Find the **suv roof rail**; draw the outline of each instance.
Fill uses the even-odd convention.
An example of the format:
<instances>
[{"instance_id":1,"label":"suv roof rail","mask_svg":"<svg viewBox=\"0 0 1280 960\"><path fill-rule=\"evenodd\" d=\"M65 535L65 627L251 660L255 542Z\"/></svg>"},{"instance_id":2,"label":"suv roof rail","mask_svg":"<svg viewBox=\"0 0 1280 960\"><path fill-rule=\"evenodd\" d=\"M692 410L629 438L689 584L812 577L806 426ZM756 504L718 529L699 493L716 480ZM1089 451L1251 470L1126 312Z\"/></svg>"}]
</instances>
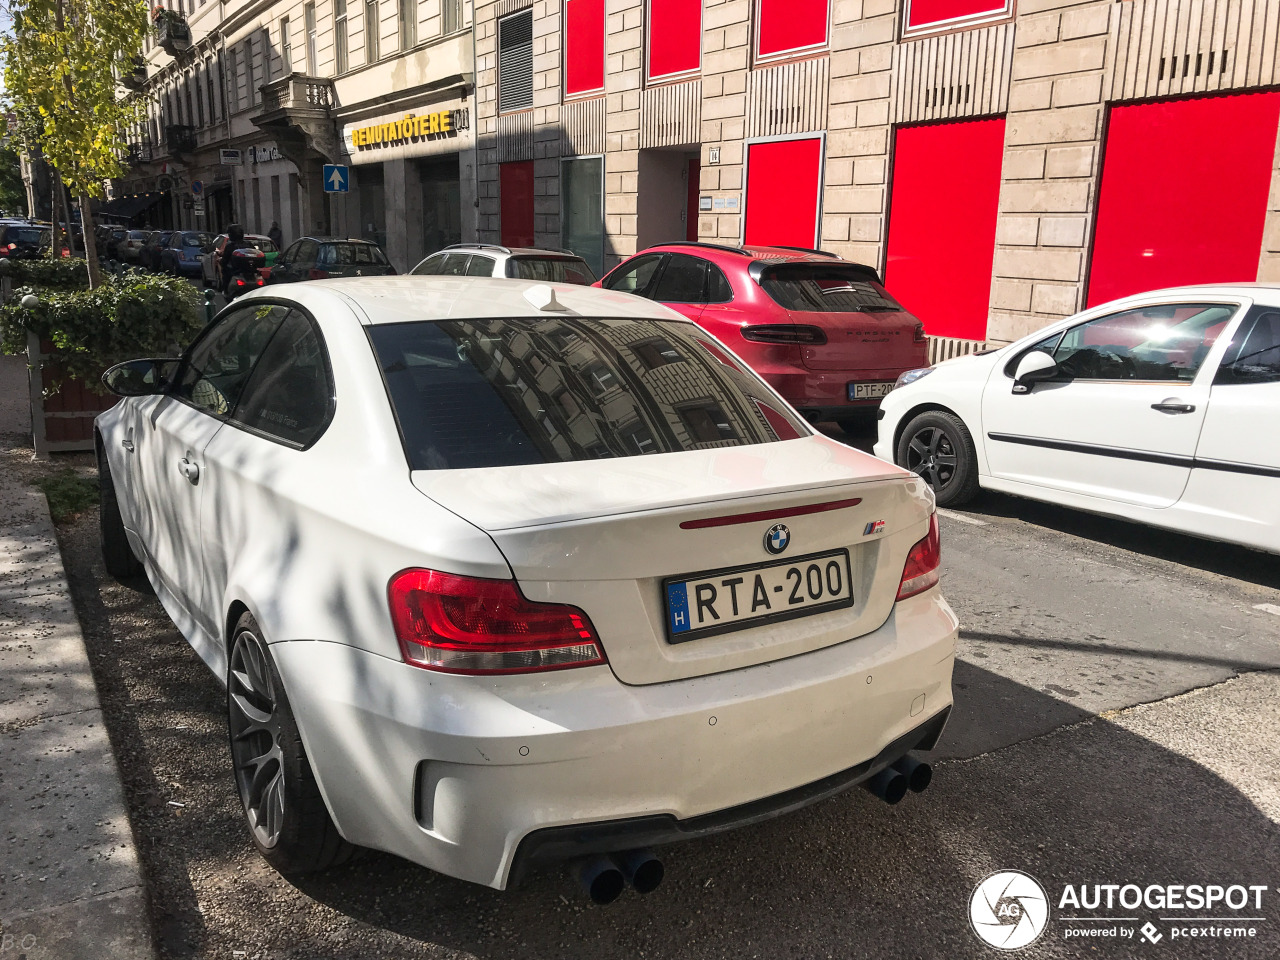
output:
<instances>
[{"instance_id":1,"label":"suv roof rail","mask_svg":"<svg viewBox=\"0 0 1280 960\"><path fill-rule=\"evenodd\" d=\"M760 246L775 249L789 250L798 252L818 255L836 259L843 259L837 254L832 252L819 249L805 248L796 246L773 244L766 244Z\"/></svg>"},{"instance_id":2,"label":"suv roof rail","mask_svg":"<svg viewBox=\"0 0 1280 960\"><path fill-rule=\"evenodd\" d=\"M677 246L700 247L719 250L744 255L750 255L748 251L741 247L698 241L672 241L668 242L651 245L643 249L651 249L655 247L666 247Z\"/></svg>"},{"instance_id":3,"label":"suv roof rail","mask_svg":"<svg viewBox=\"0 0 1280 960\"><path fill-rule=\"evenodd\" d=\"M497 250L497 251L508 254L512 253L511 249L503 245L484 243L459 243L447 245L444 250L459 249L472 249L476 248Z\"/></svg>"}]
</instances>

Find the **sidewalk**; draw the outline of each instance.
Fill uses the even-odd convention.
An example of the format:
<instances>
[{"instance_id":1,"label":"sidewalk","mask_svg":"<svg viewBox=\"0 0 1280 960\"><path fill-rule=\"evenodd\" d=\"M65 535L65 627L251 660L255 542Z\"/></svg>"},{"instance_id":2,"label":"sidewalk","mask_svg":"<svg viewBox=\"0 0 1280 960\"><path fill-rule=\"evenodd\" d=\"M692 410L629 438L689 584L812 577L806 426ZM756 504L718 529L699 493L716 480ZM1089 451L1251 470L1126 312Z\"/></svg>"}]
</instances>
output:
<instances>
[{"instance_id":1,"label":"sidewalk","mask_svg":"<svg viewBox=\"0 0 1280 960\"><path fill-rule=\"evenodd\" d=\"M54 530L43 494L14 472L12 455L0 460L0 957L43 960L148 960L153 956L141 871L127 815L117 765L109 743L81 631L72 603ZM30 445L25 358L0 356L0 448Z\"/></svg>"}]
</instances>

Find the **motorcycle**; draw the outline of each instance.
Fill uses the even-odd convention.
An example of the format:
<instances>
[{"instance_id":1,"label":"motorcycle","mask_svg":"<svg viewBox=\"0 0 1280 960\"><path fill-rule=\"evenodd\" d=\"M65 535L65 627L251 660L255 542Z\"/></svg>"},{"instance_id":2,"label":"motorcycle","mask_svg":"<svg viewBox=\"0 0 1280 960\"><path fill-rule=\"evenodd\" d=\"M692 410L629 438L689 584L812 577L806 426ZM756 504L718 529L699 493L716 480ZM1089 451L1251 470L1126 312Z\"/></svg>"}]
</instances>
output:
<instances>
[{"instance_id":1,"label":"motorcycle","mask_svg":"<svg viewBox=\"0 0 1280 960\"><path fill-rule=\"evenodd\" d=\"M265 253L250 247L243 247L234 250L227 254L229 265L229 275L223 292L229 302L242 294L263 286L265 282L263 275L265 264Z\"/></svg>"}]
</instances>

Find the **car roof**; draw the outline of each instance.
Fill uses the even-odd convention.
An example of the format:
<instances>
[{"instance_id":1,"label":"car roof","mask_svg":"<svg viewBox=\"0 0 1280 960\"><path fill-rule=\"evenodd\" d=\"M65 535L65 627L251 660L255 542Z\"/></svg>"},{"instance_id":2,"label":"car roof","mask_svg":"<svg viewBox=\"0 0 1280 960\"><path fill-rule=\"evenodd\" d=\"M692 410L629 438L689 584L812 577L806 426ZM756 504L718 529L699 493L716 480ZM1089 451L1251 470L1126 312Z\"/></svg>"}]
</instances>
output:
<instances>
[{"instance_id":1,"label":"car roof","mask_svg":"<svg viewBox=\"0 0 1280 960\"><path fill-rule=\"evenodd\" d=\"M364 325L431 320L530 317L552 318L581 316L653 319L689 323L686 318L659 303L623 293L568 283L549 283L501 278L399 275L391 277L344 278L261 288L238 300L285 298L295 301L315 314L331 314L336 301L341 301L355 311ZM550 288L563 310L540 310L535 303ZM536 290L533 302L525 294Z\"/></svg>"},{"instance_id":2,"label":"car roof","mask_svg":"<svg viewBox=\"0 0 1280 960\"><path fill-rule=\"evenodd\" d=\"M854 261L847 260L836 254L824 250L785 246L747 245L734 245L697 241L673 241L648 246L635 255L658 252L679 252L696 254L720 263L735 262L745 265L755 264L805 263L848 264L874 272L874 268Z\"/></svg>"},{"instance_id":3,"label":"car roof","mask_svg":"<svg viewBox=\"0 0 1280 960\"><path fill-rule=\"evenodd\" d=\"M319 243L350 243L377 246L374 242L358 238L351 238L332 236L305 236L297 238L300 242L304 240Z\"/></svg>"},{"instance_id":4,"label":"car roof","mask_svg":"<svg viewBox=\"0 0 1280 960\"><path fill-rule=\"evenodd\" d=\"M530 247L509 247L502 245L476 242L452 244L428 256L434 256L447 253L464 253L468 252L526 257L537 257L559 259L583 259L573 251Z\"/></svg>"}]
</instances>

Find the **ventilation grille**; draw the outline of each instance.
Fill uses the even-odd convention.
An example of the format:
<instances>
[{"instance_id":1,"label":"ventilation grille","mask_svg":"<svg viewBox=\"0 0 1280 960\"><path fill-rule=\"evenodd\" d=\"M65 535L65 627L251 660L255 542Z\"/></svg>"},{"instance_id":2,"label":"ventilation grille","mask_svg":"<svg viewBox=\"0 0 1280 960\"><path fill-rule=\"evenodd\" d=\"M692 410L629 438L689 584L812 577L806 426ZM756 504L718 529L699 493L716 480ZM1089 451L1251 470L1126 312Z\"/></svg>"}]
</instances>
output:
<instances>
[{"instance_id":1,"label":"ventilation grille","mask_svg":"<svg viewBox=\"0 0 1280 960\"><path fill-rule=\"evenodd\" d=\"M893 120L899 123L980 116L1001 113L1006 111L1011 74L1014 33L1014 24L1000 24L995 26L930 37L896 44L893 56Z\"/></svg>"},{"instance_id":2,"label":"ventilation grille","mask_svg":"<svg viewBox=\"0 0 1280 960\"><path fill-rule=\"evenodd\" d=\"M1169 56L1160 58L1157 83L1163 81L1167 75L1171 80L1179 78L1179 66L1183 78L1190 76L1212 75L1216 72L1224 75L1227 71L1229 50L1211 51L1206 55L1202 52L1197 52L1194 56L1194 72L1192 68L1192 54L1186 53L1181 56Z\"/></svg>"},{"instance_id":3,"label":"ventilation grille","mask_svg":"<svg viewBox=\"0 0 1280 960\"><path fill-rule=\"evenodd\" d=\"M531 108L533 104L532 10L528 9L500 20L498 24L498 109L502 113Z\"/></svg>"}]
</instances>

